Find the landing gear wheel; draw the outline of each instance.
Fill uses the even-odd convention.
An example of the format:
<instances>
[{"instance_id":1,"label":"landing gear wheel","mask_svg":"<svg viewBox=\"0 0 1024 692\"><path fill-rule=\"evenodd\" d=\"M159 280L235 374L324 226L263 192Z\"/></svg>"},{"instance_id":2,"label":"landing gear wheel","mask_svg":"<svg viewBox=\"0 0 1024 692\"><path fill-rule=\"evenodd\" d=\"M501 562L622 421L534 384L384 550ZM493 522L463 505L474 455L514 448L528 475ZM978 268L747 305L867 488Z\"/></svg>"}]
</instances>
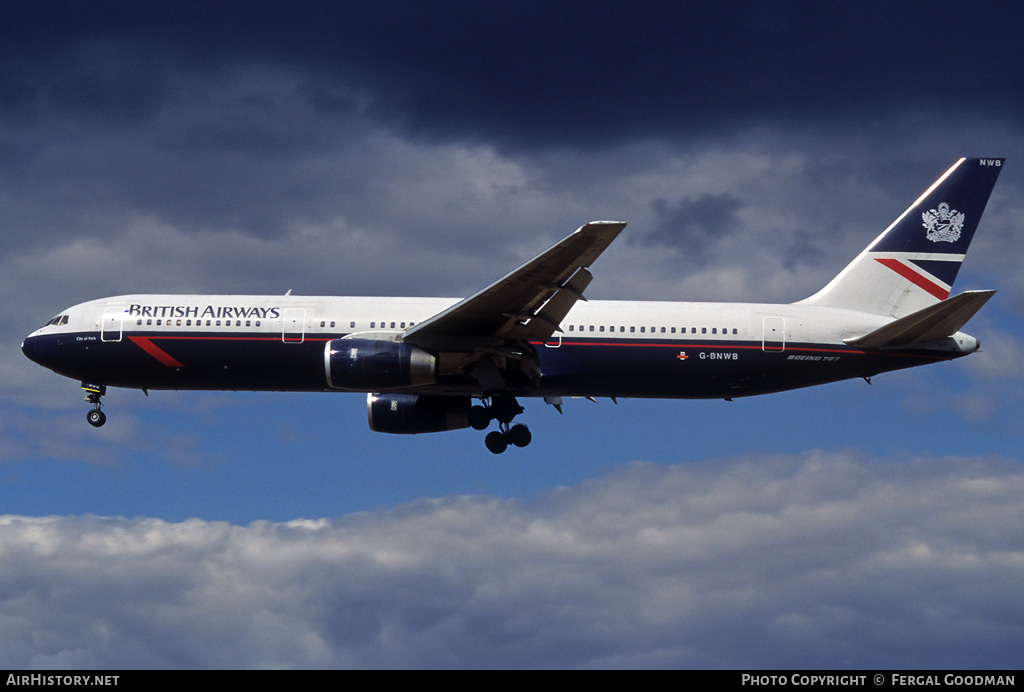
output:
<instances>
[{"instance_id":1,"label":"landing gear wheel","mask_svg":"<svg viewBox=\"0 0 1024 692\"><path fill-rule=\"evenodd\" d=\"M497 420L499 429L488 434L485 439L485 445L493 454L502 454L510 444L523 448L530 444L532 436L527 426L522 424L512 425L513 419L524 410L512 395L503 394L483 398L485 406L472 406L468 412L468 422L471 427L480 430L486 429L492 420Z\"/></svg>"},{"instance_id":2,"label":"landing gear wheel","mask_svg":"<svg viewBox=\"0 0 1024 692\"><path fill-rule=\"evenodd\" d=\"M503 432L497 431L493 431L485 437L485 446L494 454L500 454L504 452L508 445L508 438Z\"/></svg>"},{"instance_id":3,"label":"landing gear wheel","mask_svg":"<svg viewBox=\"0 0 1024 692\"><path fill-rule=\"evenodd\" d=\"M477 430L484 430L489 426L492 419L489 410L482 406L476 405L470 408L468 415L468 420L471 427Z\"/></svg>"},{"instance_id":4,"label":"landing gear wheel","mask_svg":"<svg viewBox=\"0 0 1024 692\"><path fill-rule=\"evenodd\" d=\"M522 424L516 424L510 429L507 436L509 441L514 445L521 448L527 446L532 439L532 435L527 427Z\"/></svg>"},{"instance_id":5,"label":"landing gear wheel","mask_svg":"<svg viewBox=\"0 0 1024 692\"><path fill-rule=\"evenodd\" d=\"M88 423L94 427L100 427L105 423L106 417L101 410L103 396L106 392L106 386L101 384L96 384L86 381L82 381L80 388L86 392L84 401L94 407L87 413L86 417Z\"/></svg>"}]
</instances>

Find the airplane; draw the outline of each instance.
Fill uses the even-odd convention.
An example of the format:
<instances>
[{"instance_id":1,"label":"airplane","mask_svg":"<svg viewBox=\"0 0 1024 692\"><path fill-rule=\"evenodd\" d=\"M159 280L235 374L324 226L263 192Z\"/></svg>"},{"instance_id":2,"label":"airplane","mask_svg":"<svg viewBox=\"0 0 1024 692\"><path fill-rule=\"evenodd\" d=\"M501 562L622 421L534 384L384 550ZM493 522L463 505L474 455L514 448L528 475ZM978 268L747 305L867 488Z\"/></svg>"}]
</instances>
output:
<instances>
[{"instance_id":1,"label":"airplane","mask_svg":"<svg viewBox=\"0 0 1024 692\"><path fill-rule=\"evenodd\" d=\"M856 378L962 357L979 350L978 339L959 331L995 292L978 290L949 295L1005 158L961 158L818 293L792 304L587 300L583 295L593 278L589 268L627 225L621 222L594 221L468 298L269 296L197 295L125 295L86 302L64 310L26 338L21 347L28 358L64 376L81 381L91 425L103 426L102 398L108 387L162 390L334 391L366 393L369 428L382 433L413 434L498 426L484 437L487 449L496 454L531 443L529 427L513 420L524 410L516 397L537 397L561 411L563 397L734 399Z\"/></svg>"}]
</instances>

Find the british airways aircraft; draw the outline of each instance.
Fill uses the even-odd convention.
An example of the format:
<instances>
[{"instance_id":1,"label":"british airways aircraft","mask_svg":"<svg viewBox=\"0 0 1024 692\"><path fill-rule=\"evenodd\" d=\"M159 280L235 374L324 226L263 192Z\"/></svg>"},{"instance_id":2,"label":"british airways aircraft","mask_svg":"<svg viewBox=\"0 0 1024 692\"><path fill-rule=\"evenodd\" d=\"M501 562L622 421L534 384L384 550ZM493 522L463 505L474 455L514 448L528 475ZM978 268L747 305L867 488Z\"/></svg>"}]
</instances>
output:
<instances>
[{"instance_id":1,"label":"british airways aircraft","mask_svg":"<svg viewBox=\"0 0 1024 692\"><path fill-rule=\"evenodd\" d=\"M951 288L1005 159L961 158L822 290L794 304L588 301L583 296L593 277L588 269L627 224L609 221L592 222L479 292L465 299L426 298L176 295L128 295L89 301L63 311L23 341L26 357L64 376L80 380L89 404L88 423L103 426L102 399L108 386L140 389L201 390L334 391L367 393L369 427L378 432L409 434L498 426L484 440L493 454L530 443L531 431L513 419L523 411L516 397L537 397L561 411L562 397L730 398L763 394L881 373L964 356L979 349L978 339L959 331L995 291L969 291L950 297Z\"/></svg>"}]
</instances>

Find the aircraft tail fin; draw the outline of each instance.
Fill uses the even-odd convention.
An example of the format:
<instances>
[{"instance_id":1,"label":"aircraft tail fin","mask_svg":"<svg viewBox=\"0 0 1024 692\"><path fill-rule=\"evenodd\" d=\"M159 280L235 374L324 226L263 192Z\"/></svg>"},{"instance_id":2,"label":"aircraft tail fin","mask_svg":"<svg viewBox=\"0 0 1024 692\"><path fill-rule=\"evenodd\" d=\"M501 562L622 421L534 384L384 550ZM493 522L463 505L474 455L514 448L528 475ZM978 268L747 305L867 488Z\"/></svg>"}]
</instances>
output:
<instances>
[{"instance_id":1,"label":"aircraft tail fin","mask_svg":"<svg viewBox=\"0 0 1024 692\"><path fill-rule=\"evenodd\" d=\"M961 158L822 290L799 304L842 308L897 318L906 317L947 298L969 246L1005 159L999 158Z\"/></svg>"},{"instance_id":2,"label":"aircraft tail fin","mask_svg":"<svg viewBox=\"0 0 1024 692\"><path fill-rule=\"evenodd\" d=\"M875 348L898 347L950 337L957 333L991 297L996 291L968 291L894 321L863 336L845 339L845 343L864 348Z\"/></svg>"}]
</instances>

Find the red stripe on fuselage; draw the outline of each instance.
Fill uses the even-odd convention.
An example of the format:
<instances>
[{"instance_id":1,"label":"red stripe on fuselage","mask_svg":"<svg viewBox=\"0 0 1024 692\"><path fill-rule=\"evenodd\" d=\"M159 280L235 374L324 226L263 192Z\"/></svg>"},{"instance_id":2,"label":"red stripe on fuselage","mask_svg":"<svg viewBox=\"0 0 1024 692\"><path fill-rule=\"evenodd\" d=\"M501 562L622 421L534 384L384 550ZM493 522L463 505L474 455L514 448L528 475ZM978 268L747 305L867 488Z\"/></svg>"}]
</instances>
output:
<instances>
[{"instance_id":1,"label":"red stripe on fuselage","mask_svg":"<svg viewBox=\"0 0 1024 692\"><path fill-rule=\"evenodd\" d=\"M129 336L129 340L136 344L148 354L167 367L184 367L184 365L167 353L158 347L147 337Z\"/></svg>"},{"instance_id":2,"label":"red stripe on fuselage","mask_svg":"<svg viewBox=\"0 0 1024 692\"><path fill-rule=\"evenodd\" d=\"M678 349L714 349L727 351L750 350L774 354L780 354L798 352L874 356L882 355L900 357L919 358L929 360L949 360L949 356L940 356L890 351L864 350L853 347L838 347L834 348L786 345L784 349L765 349L763 345L755 343L749 345L681 342L669 343L650 343L646 342L632 343L628 340L618 341L592 341L584 337L571 337L563 336L562 346L550 347L554 350L559 348L580 346L587 347L622 347ZM547 345L543 342L530 340L530 344L537 347Z\"/></svg>"}]
</instances>

